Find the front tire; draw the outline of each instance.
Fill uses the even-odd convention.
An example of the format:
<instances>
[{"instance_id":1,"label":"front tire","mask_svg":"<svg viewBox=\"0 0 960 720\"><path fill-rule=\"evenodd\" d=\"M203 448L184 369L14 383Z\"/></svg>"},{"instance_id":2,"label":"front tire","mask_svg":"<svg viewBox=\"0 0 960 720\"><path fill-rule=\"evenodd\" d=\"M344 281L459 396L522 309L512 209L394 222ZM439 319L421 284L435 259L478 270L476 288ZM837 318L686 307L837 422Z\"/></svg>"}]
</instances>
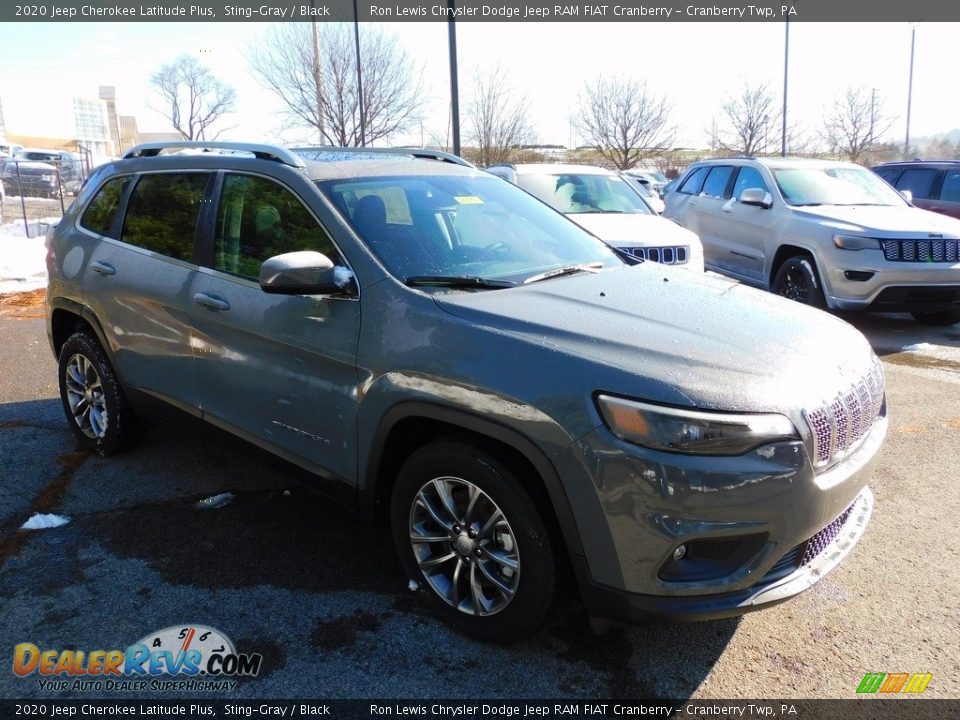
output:
<instances>
[{"instance_id":1,"label":"front tire","mask_svg":"<svg viewBox=\"0 0 960 720\"><path fill-rule=\"evenodd\" d=\"M482 640L499 642L514 641L536 630L546 618L553 600L556 571L554 549L548 529L533 496L522 485L520 476L485 450L463 441L436 441L417 450L405 462L398 475L391 502L391 525L395 544L404 571L422 587L435 614L462 632Z\"/></svg>"},{"instance_id":2,"label":"front tire","mask_svg":"<svg viewBox=\"0 0 960 720\"><path fill-rule=\"evenodd\" d=\"M80 445L102 456L108 456L120 452L128 446L133 436L133 418L120 384L103 349L97 340L86 332L77 332L70 336L61 349L59 363L59 382L62 405L71 429Z\"/></svg>"},{"instance_id":3,"label":"front tire","mask_svg":"<svg viewBox=\"0 0 960 720\"><path fill-rule=\"evenodd\" d=\"M779 295L819 309L826 309L826 301L819 278L815 262L810 256L797 255L786 259L779 268L772 285L771 291Z\"/></svg>"},{"instance_id":4,"label":"front tire","mask_svg":"<svg viewBox=\"0 0 960 720\"><path fill-rule=\"evenodd\" d=\"M915 312L911 313L915 320L923 324L934 326L949 326L954 324L960 322L960 310L945 310L947 311L929 312Z\"/></svg>"}]
</instances>

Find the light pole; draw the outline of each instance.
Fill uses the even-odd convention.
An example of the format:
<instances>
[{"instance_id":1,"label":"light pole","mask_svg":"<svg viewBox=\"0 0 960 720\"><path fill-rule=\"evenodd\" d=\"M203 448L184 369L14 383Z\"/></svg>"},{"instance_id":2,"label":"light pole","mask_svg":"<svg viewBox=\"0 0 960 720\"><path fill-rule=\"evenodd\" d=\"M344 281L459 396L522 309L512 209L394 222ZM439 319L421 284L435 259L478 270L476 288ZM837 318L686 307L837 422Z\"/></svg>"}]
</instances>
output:
<instances>
[{"instance_id":1,"label":"light pole","mask_svg":"<svg viewBox=\"0 0 960 720\"><path fill-rule=\"evenodd\" d=\"M782 139L781 154L784 158L787 153L787 107L788 85L789 40L790 18L788 14L785 24L785 40L784 63L783 103L782 116Z\"/></svg>"},{"instance_id":2,"label":"light pole","mask_svg":"<svg viewBox=\"0 0 960 720\"><path fill-rule=\"evenodd\" d=\"M906 123L904 154L904 159L908 159L910 151L910 127L911 115L914 62L915 40L917 23L913 22L911 24L911 37L910 58L908 88Z\"/></svg>"},{"instance_id":3,"label":"light pole","mask_svg":"<svg viewBox=\"0 0 960 720\"><path fill-rule=\"evenodd\" d=\"M460 132L459 105L458 74L457 65L456 30L454 16L455 0L448 0L447 5L449 13L448 29L450 73L451 93L451 116L453 148L453 154L461 155Z\"/></svg>"},{"instance_id":4,"label":"light pole","mask_svg":"<svg viewBox=\"0 0 960 720\"><path fill-rule=\"evenodd\" d=\"M360 121L360 139L362 148L366 146L365 131L365 112L363 90L361 64L360 41L359 23L357 7L357 0L353 0L355 40L356 60L356 68L358 91L358 98Z\"/></svg>"}]
</instances>

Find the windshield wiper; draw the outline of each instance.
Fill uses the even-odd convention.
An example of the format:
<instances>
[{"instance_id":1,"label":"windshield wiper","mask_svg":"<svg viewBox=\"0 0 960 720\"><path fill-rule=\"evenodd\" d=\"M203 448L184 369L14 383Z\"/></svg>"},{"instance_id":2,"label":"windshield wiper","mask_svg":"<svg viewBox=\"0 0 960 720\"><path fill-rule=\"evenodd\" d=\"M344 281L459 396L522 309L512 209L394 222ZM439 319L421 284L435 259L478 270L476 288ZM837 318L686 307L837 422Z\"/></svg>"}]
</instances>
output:
<instances>
[{"instance_id":1,"label":"windshield wiper","mask_svg":"<svg viewBox=\"0 0 960 720\"><path fill-rule=\"evenodd\" d=\"M600 271L603 267L603 263L598 261L593 262L563 267L543 272L529 277L524 280L522 284L527 284L561 276L585 272L595 273Z\"/></svg>"},{"instance_id":2,"label":"windshield wiper","mask_svg":"<svg viewBox=\"0 0 960 720\"><path fill-rule=\"evenodd\" d=\"M485 279L480 277L458 276L424 275L411 276L404 279L404 284L409 287L426 286L461 288L500 289L514 286L518 283L504 280Z\"/></svg>"}]
</instances>

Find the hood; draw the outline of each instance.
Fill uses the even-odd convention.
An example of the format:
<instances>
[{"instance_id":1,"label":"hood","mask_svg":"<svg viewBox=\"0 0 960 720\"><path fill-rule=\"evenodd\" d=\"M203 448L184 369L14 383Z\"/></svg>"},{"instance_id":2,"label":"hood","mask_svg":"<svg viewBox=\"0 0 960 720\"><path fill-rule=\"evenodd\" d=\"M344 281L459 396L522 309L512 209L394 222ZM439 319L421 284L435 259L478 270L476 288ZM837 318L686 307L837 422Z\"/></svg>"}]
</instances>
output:
<instances>
[{"instance_id":1,"label":"hood","mask_svg":"<svg viewBox=\"0 0 960 720\"><path fill-rule=\"evenodd\" d=\"M608 244L621 247L685 245L693 245L698 243L697 235L671 221L655 215L620 213L577 213L568 215L569 218Z\"/></svg>"},{"instance_id":2,"label":"hood","mask_svg":"<svg viewBox=\"0 0 960 720\"><path fill-rule=\"evenodd\" d=\"M576 355L614 369L619 387L597 387L593 390L627 394L653 401L733 411L784 411L797 418L800 409L818 406L870 372L875 357L866 339L852 326L824 312L722 278L695 274L651 263L634 266L560 277L515 288L477 292L443 292L433 296L442 309L469 322L519 337L546 350ZM597 377L611 378L610 373L598 369Z\"/></svg>"},{"instance_id":3,"label":"hood","mask_svg":"<svg viewBox=\"0 0 960 720\"><path fill-rule=\"evenodd\" d=\"M939 234L946 238L960 238L960 220L936 213L909 206L818 206L806 208L802 207L791 208L798 216L809 218L823 225L834 227L839 232L851 232L877 237L897 237L912 236L922 239L928 238L930 233Z\"/></svg>"},{"instance_id":4,"label":"hood","mask_svg":"<svg viewBox=\"0 0 960 720\"><path fill-rule=\"evenodd\" d=\"M20 160L13 162L9 162L9 172L15 176L18 167L21 173L29 172L33 174L44 173L56 173L56 168L49 164L38 161L29 161Z\"/></svg>"}]
</instances>

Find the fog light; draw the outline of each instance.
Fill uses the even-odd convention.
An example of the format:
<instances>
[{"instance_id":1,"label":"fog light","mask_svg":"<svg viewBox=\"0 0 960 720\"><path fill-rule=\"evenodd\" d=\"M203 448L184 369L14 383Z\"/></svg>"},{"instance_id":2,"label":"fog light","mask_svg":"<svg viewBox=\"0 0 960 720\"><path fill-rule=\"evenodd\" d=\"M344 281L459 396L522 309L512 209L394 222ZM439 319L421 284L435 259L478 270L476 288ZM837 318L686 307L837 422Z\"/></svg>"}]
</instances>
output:
<instances>
[{"instance_id":1,"label":"fog light","mask_svg":"<svg viewBox=\"0 0 960 720\"><path fill-rule=\"evenodd\" d=\"M679 546L674 550L673 555L673 560L678 561L682 560L687 554L687 548L685 544Z\"/></svg>"}]
</instances>

